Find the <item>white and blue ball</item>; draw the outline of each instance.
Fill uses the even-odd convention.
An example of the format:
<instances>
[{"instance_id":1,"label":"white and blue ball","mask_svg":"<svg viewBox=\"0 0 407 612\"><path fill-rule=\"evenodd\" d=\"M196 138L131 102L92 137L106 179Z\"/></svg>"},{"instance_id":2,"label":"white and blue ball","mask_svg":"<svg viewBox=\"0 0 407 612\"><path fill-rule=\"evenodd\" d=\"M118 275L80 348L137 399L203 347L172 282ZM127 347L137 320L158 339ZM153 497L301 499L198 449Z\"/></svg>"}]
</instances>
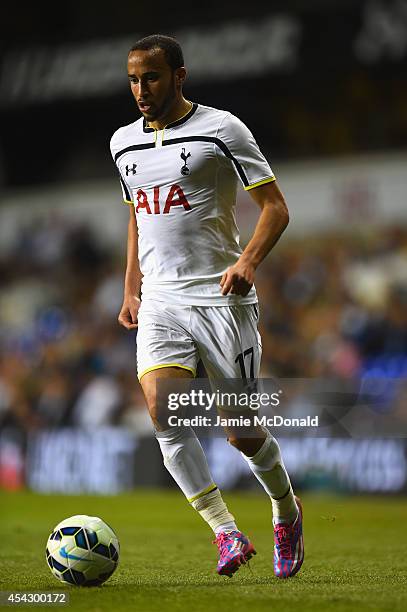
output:
<instances>
[{"instance_id":1,"label":"white and blue ball","mask_svg":"<svg viewBox=\"0 0 407 612\"><path fill-rule=\"evenodd\" d=\"M79 586L99 586L111 576L118 565L120 548L118 539L112 528L99 518L85 515L75 515L60 522L53 530L48 539L46 550L46 556L47 562L54 576L63 582Z\"/></svg>"}]
</instances>

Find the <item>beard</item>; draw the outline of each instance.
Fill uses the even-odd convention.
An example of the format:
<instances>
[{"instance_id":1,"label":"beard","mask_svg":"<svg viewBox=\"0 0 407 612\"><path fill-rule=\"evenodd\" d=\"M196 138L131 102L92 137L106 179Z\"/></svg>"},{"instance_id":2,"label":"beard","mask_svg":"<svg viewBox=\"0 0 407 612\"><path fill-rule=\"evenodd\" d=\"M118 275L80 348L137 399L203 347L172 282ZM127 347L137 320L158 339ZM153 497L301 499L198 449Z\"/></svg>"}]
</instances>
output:
<instances>
[{"instance_id":1,"label":"beard","mask_svg":"<svg viewBox=\"0 0 407 612\"><path fill-rule=\"evenodd\" d=\"M169 87L161 104L158 106L153 105L153 107L150 111L146 113L142 113L145 118L147 122L152 122L160 119L166 116L170 110L176 98L176 88L175 83L176 82L172 81L169 86Z\"/></svg>"}]
</instances>

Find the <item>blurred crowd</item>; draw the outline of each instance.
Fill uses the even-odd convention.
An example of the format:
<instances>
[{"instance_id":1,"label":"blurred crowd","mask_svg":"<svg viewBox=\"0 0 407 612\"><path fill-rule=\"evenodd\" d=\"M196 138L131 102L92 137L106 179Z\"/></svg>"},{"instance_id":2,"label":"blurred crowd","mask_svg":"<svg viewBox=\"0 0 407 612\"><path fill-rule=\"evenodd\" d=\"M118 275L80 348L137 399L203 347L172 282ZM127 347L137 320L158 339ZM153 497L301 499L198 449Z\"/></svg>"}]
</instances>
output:
<instances>
[{"instance_id":1,"label":"blurred crowd","mask_svg":"<svg viewBox=\"0 0 407 612\"><path fill-rule=\"evenodd\" d=\"M118 325L117 318L122 302L125 253L105 250L86 225L71 223L63 216L47 216L24 226L9 251L0 259L0 427L24 432L67 425L91 428L108 424L121 424L141 434L151 431L135 369L135 336ZM407 227L382 227L375 230L336 233L284 239L258 271L256 283L259 292L263 346L262 376L297 377L331 376L347 380L373 371L377 376L407 376Z\"/></svg>"}]
</instances>

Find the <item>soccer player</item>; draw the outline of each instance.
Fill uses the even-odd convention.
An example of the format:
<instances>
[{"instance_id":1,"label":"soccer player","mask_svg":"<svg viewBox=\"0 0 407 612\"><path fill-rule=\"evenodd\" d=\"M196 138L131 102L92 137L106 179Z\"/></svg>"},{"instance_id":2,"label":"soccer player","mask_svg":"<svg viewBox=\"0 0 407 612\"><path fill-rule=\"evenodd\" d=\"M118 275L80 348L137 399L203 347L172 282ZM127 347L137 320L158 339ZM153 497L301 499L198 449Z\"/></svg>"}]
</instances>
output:
<instances>
[{"instance_id":1,"label":"soccer player","mask_svg":"<svg viewBox=\"0 0 407 612\"><path fill-rule=\"evenodd\" d=\"M167 36L151 35L137 42L128 54L128 75L131 90L142 117L129 125L119 128L111 138L111 153L119 171L124 200L129 206L129 217L124 299L118 320L127 330L138 328L137 347L138 374L166 467L190 503L214 531L219 551L218 573L230 576L255 553L253 544L238 528L211 476L203 450L193 430L188 427L170 427L161 420L156 388L158 378L189 378L194 377L198 361L202 360L210 380L245 377L245 354L253 360L249 370L258 377L262 344L257 330L258 316L254 279L256 269L278 240L288 223L287 207L272 171L248 128L231 113L191 102L182 95L186 74L182 50L177 41ZM304 557L301 504L295 496L276 440L267 429L257 426L253 436L229 435L229 442L238 449L271 499L274 529L274 574L282 578L293 576L300 568ZM239 180L261 210L253 236L244 251L240 248L235 216L236 188Z\"/></svg>"}]
</instances>

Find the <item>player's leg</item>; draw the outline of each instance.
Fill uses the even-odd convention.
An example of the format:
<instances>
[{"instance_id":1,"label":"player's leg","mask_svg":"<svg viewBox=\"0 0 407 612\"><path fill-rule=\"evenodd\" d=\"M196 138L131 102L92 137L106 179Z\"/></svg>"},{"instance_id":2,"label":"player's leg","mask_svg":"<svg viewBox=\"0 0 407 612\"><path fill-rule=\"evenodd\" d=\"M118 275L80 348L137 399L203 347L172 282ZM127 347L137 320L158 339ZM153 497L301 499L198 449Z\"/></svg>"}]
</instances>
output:
<instances>
[{"instance_id":1,"label":"player's leg","mask_svg":"<svg viewBox=\"0 0 407 612\"><path fill-rule=\"evenodd\" d=\"M198 345L201 350L201 356L210 379L214 380L226 378L239 379L243 377L256 379L259 374L261 354L261 341L257 328L257 309L255 305L225 307L199 308L199 315L196 320L197 330L196 335L199 339ZM253 424L250 429L246 428L239 435L239 427L227 432L229 442L240 451L255 475L271 498L274 518L279 521L286 520L290 521L297 516L298 511L287 472L283 463L279 446L277 441L266 428ZM223 416L231 415L220 411Z\"/></svg>"},{"instance_id":2,"label":"player's leg","mask_svg":"<svg viewBox=\"0 0 407 612\"><path fill-rule=\"evenodd\" d=\"M301 566L303 555L301 524L301 508L294 495L288 474L283 462L278 442L267 429L254 424L249 432L247 428L241 436L236 428L231 432L227 432L229 442L240 451L255 476L261 484L271 500L275 530L275 554L280 558L281 547L284 553L288 548L286 535L295 545L295 551L290 550L289 555L294 557L293 564L280 562L280 567L275 561L275 574L282 577L295 573ZM257 328L257 309L254 305L214 308L199 308L199 315L196 320L198 329L195 333L200 340L199 347L201 356L209 377L213 380L225 378L257 378L259 374L261 354L261 343ZM246 372L241 371L247 366L242 358L246 355L249 359Z\"/></svg>"},{"instance_id":3,"label":"player's leg","mask_svg":"<svg viewBox=\"0 0 407 612\"><path fill-rule=\"evenodd\" d=\"M166 405L158 405L163 399L162 394L157 392L157 387L162 380L168 379L172 381L176 379L191 378L192 374L179 368L169 367L151 371L144 375L140 381L144 394L149 412L155 428L155 434L162 452L164 464L190 503L216 488L211 476L203 450L200 443L191 427L183 426L170 427L167 420L168 413Z\"/></svg>"},{"instance_id":4,"label":"player's leg","mask_svg":"<svg viewBox=\"0 0 407 612\"><path fill-rule=\"evenodd\" d=\"M266 438L260 442L260 447L253 456L247 452L248 446L245 439L241 439L238 435L228 441L241 451L243 457L247 462L253 473L269 496L272 504L274 535L274 572L277 577L284 578L292 576L298 572L303 562L304 556L304 549L302 529L302 508L300 500L294 495L290 480L282 459L280 449L277 441L268 430L265 430Z\"/></svg>"},{"instance_id":5,"label":"player's leg","mask_svg":"<svg viewBox=\"0 0 407 612\"><path fill-rule=\"evenodd\" d=\"M197 356L193 341L189 336L185 328L189 318L182 307L172 309L159 304L148 303L139 310L139 326L137 344L137 358L140 381L145 397L148 409L156 430L156 437L163 455L164 464L188 500L212 529L217 537L222 533L238 533L233 517L229 512L216 485L212 479L202 447L191 427L168 427L168 404L160 406L160 402L164 400L164 396L157 392L157 382L161 379L191 378L196 368ZM186 320L181 320L184 313Z\"/></svg>"},{"instance_id":6,"label":"player's leg","mask_svg":"<svg viewBox=\"0 0 407 612\"><path fill-rule=\"evenodd\" d=\"M217 569L218 573L230 576L255 553L253 546L238 530L233 516L229 511L210 473L203 449L192 428L184 426L168 428L166 421L166 407L159 404L161 394L157 394L157 380L164 378L188 378L193 374L179 368L169 367L148 372L142 377L140 382L143 389L149 411L156 430L156 437L161 449L165 466L184 494L189 502L208 524L213 531L221 553Z\"/></svg>"}]
</instances>

